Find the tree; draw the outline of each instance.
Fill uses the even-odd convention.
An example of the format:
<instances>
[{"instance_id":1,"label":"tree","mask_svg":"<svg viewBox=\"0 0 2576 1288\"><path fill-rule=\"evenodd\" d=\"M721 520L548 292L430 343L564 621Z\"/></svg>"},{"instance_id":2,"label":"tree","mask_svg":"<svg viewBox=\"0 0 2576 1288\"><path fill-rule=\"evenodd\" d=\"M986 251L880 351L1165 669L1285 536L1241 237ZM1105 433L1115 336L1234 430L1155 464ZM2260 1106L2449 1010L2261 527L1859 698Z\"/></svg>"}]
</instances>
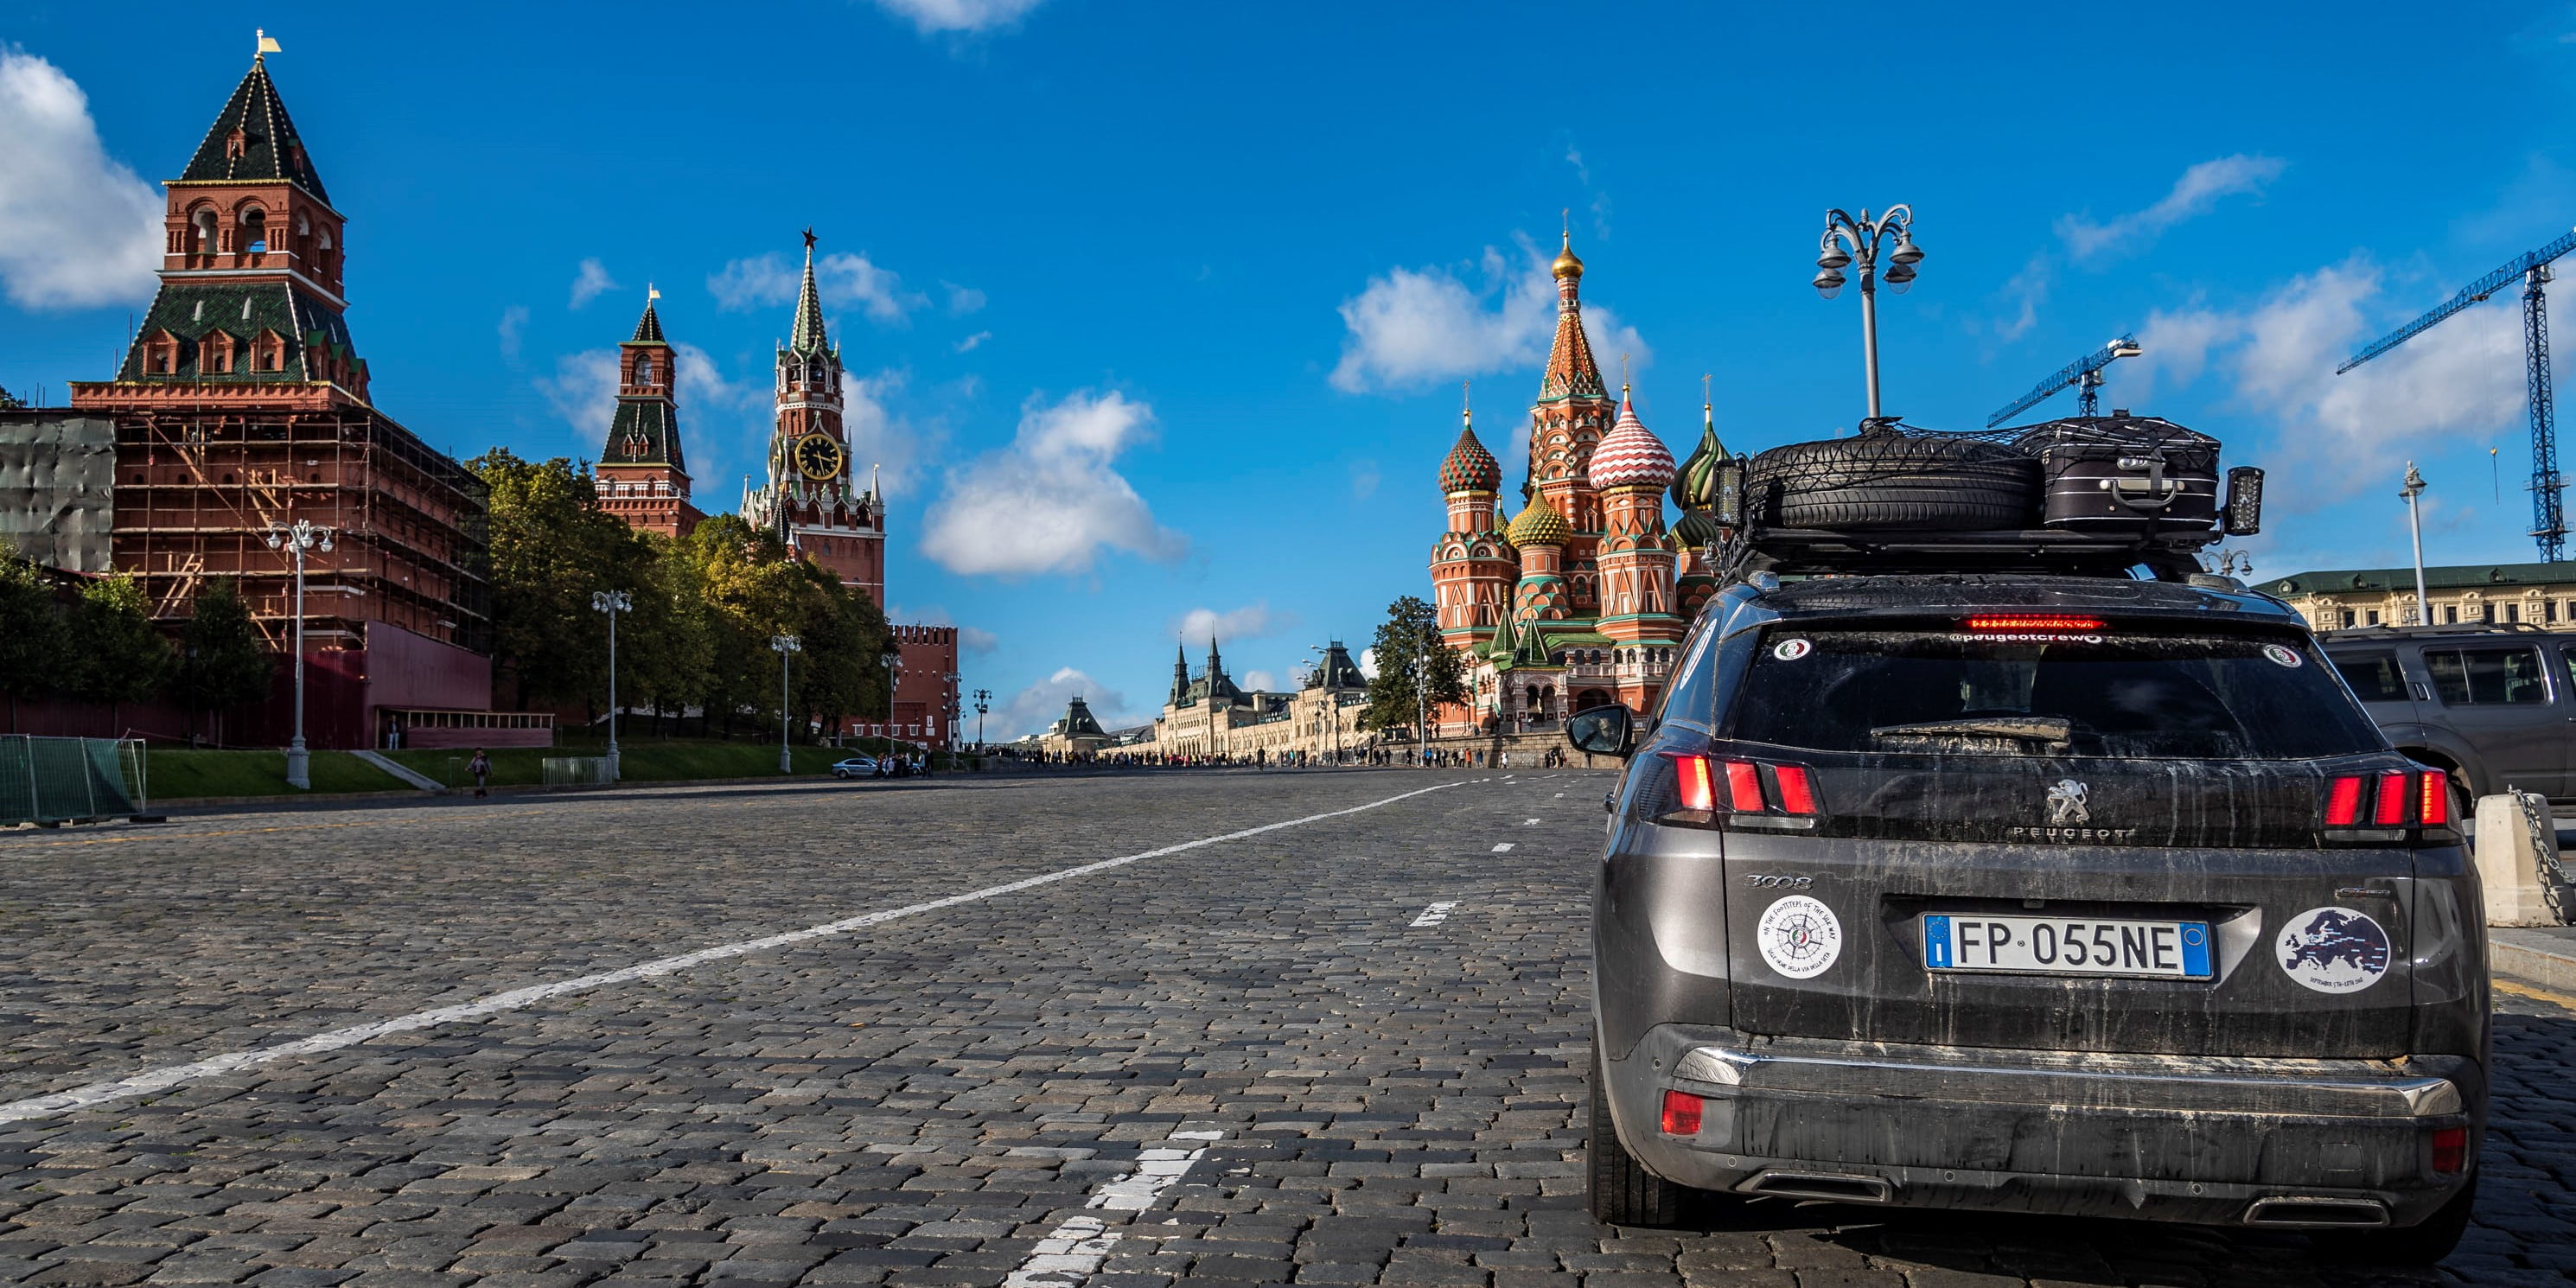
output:
<instances>
[{"instance_id":1,"label":"tree","mask_svg":"<svg viewBox=\"0 0 2576 1288\"><path fill-rule=\"evenodd\" d=\"M0 387L0 410L25 409L28 405L25 400L12 394L4 387Z\"/></svg>"},{"instance_id":2,"label":"tree","mask_svg":"<svg viewBox=\"0 0 2576 1288\"><path fill-rule=\"evenodd\" d=\"M843 586L830 572L810 564L805 566L814 589L807 600L806 623L802 632L802 683L799 687L800 712L824 722L837 737L844 716L887 711L889 701L881 656L892 640L884 615L865 592Z\"/></svg>"},{"instance_id":3,"label":"tree","mask_svg":"<svg viewBox=\"0 0 2576 1288\"><path fill-rule=\"evenodd\" d=\"M1368 684L1368 705L1359 718L1362 728L1393 729L1413 727L1419 713L1418 696L1426 696L1431 707L1468 702L1465 660L1440 637L1435 610L1426 602L1409 594L1390 603L1388 619L1378 627L1371 647L1378 673Z\"/></svg>"},{"instance_id":4,"label":"tree","mask_svg":"<svg viewBox=\"0 0 2576 1288\"><path fill-rule=\"evenodd\" d=\"M233 578L217 578L206 584L194 598L192 615L181 633L180 648L171 686L173 696L188 710L209 713L213 718L215 744L222 745L221 712L267 698L274 684L274 663Z\"/></svg>"},{"instance_id":5,"label":"tree","mask_svg":"<svg viewBox=\"0 0 2576 1288\"><path fill-rule=\"evenodd\" d=\"M82 587L69 622L69 641L74 662L72 692L77 698L110 706L111 726L121 736L120 704L147 699L159 691L169 674L173 657L171 646L152 621L149 603L137 581L126 573L113 573L91 580Z\"/></svg>"},{"instance_id":6,"label":"tree","mask_svg":"<svg viewBox=\"0 0 2576 1288\"><path fill-rule=\"evenodd\" d=\"M699 569L686 546L651 533L644 538L649 557L639 585L632 593L633 609L619 628L619 683L625 704L649 706L656 714L658 732L662 714L705 702L713 659L710 615Z\"/></svg>"},{"instance_id":7,"label":"tree","mask_svg":"<svg viewBox=\"0 0 2576 1288\"><path fill-rule=\"evenodd\" d=\"M489 543L496 665L514 677L519 710L537 701L597 701L606 688L607 622L591 605L594 591L635 590L651 552L623 521L600 506L592 476L563 457L531 463L497 447L467 463L488 488Z\"/></svg>"},{"instance_id":8,"label":"tree","mask_svg":"<svg viewBox=\"0 0 2576 1288\"><path fill-rule=\"evenodd\" d=\"M53 588L42 569L12 552L0 553L0 686L10 699L10 731L16 732L19 699L41 697L60 691L69 655Z\"/></svg>"}]
</instances>

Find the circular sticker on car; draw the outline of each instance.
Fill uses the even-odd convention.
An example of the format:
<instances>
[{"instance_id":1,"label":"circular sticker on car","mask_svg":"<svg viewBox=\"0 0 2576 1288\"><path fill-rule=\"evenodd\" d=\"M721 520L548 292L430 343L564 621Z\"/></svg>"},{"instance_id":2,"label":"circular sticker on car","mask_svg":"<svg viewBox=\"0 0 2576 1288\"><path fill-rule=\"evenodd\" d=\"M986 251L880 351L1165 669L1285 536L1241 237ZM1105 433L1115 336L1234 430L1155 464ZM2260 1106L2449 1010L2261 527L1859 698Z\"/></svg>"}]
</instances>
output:
<instances>
[{"instance_id":1,"label":"circular sticker on car","mask_svg":"<svg viewBox=\"0 0 2576 1288\"><path fill-rule=\"evenodd\" d=\"M1772 651L1774 658L1785 661L1795 661L1803 658L1811 653L1813 648L1812 642L1804 638L1791 638L1783 640L1776 644Z\"/></svg>"},{"instance_id":2,"label":"circular sticker on car","mask_svg":"<svg viewBox=\"0 0 2576 1288\"><path fill-rule=\"evenodd\" d=\"M1807 895L1791 895L1774 902L1762 913L1756 928L1756 941L1766 962L1781 975L1796 979L1812 978L1830 968L1838 957L1842 933L1837 917L1827 905Z\"/></svg>"},{"instance_id":3,"label":"circular sticker on car","mask_svg":"<svg viewBox=\"0 0 2576 1288\"><path fill-rule=\"evenodd\" d=\"M2303 658L2295 649L2279 644L2265 644L2262 649L2263 655L2272 662L2286 668L2297 668L2303 665Z\"/></svg>"},{"instance_id":4,"label":"circular sticker on car","mask_svg":"<svg viewBox=\"0 0 2576 1288\"><path fill-rule=\"evenodd\" d=\"M2370 988L2387 973L2392 953L2391 939L2383 927L2364 912L2338 907L2321 907L2290 917L2276 943L2278 960L2285 973L2305 988L2325 994L2350 994Z\"/></svg>"}]
</instances>

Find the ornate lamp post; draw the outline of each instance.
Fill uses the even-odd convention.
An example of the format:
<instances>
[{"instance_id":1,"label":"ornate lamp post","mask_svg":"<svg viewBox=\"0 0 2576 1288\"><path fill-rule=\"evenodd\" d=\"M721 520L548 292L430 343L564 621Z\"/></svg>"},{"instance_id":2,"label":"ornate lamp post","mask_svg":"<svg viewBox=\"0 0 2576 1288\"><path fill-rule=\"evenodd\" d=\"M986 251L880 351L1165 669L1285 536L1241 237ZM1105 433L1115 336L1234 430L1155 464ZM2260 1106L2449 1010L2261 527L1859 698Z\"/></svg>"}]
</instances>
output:
<instances>
[{"instance_id":1,"label":"ornate lamp post","mask_svg":"<svg viewBox=\"0 0 2576 1288\"><path fill-rule=\"evenodd\" d=\"M790 704L789 689L789 674L792 655L801 651L801 639L795 634L781 634L772 637L771 648L780 654L782 661L782 696L780 773L792 774L792 759L789 735Z\"/></svg>"},{"instance_id":2,"label":"ornate lamp post","mask_svg":"<svg viewBox=\"0 0 2576 1288\"><path fill-rule=\"evenodd\" d=\"M1339 732L1339 705L1338 696L1332 687L1333 676L1330 667L1330 653L1328 645L1311 645L1308 650L1319 655L1318 671L1321 678L1318 686L1322 693L1326 717L1332 724L1333 764L1338 765L1341 759Z\"/></svg>"},{"instance_id":3,"label":"ornate lamp post","mask_svg":"<svg viewBox=\"0 0 2576 1288\"><path fill-rule=\"evenodd\" d=\"M286 752L286 782L299 790L309 790L309 760L304 731L305 685L305 583L307 551L318 548L324 554L333 550L334 529L311 524L308 520L299 519L291 526L272 525L264 540L272 550L284 549L292 553L294 568L293 695L293 734Z\"/></svg>"},{"instance_id":4,"label":"ornate lamp post","mask_svg":"<svg viewBox=\"0 0 2576 1288\"><path fill-rule=\"evenodd\" d=\"M984 718L989 709L991 694L989 690L979 689L972 693L975 699L974 708L978 716L978 736L976 740L976 747L979 753L984 750Z\"/></svg>"},{"instance_id":5,"label":"ornate lamp post","mask_svg":"<svg viewBox=\"0 0 2576 1288\"><path fill-rule=\"evenodd\" d=\"M2423 626L2433 625L2425 579L2421 537L2419 499L2427 484L2414 463L2410 459L2400 494L2408 506L2413 547L2413 566L2417 593L2413 624Z\"/></svg>"},{"instance_id":6,"label":"ornate lamp post","mask_svg":"<svg viewBox=\"0 0 2576 1288\"><path fill-rule=\"evenodd\" d=\"M620 776L620 752L617 738L618 708L616 679L617 637L617 619L619 614L631 611L631 595L623 591L594 591L592 607L608 616L609 668L608 685L609 717L608 734L605 757L610 781L617 781Z\"/></svg>"},{"instance_id":7,"label":"ornate lamp post","mask_svg":"<svg viewBox=\"0 0 2576 1288\"><path fill-rule=\"evenodd\" d=\"M888 742L887 751L892 751L892 720L894 696L900 672L902 655L898 648L890 646L880 653L880 661L887 674L888 708L885 720L881 727Z\"/></svg>"},{"instance_id":8,"label":"ornate lamp post","mask_svg":"<svg viewBox=\"0 0 2576 1288\"><path fill-rule=\"evenodd\" d=\"M1868 417L1874 422L1882 417L1875 317L1875 292L1878 263L1883 241L1892 233L1896 241L1888 256L1887 284L1901 295L1909 289L1924 253L1910 239L1911 211L1909 205L1897 204L1874 220L1866 207L1856 219L1838 208L1828 211L1826 228L1820 240L1819 271L1812 283L1826 300L1837 296L1846 280L1841 270L1857 262L1860 268Z\"/></svg>"},{"instance_id":9,"label":"ornate lamp post","mask_svg":"<svg viewBox=\"0 0 2576 1288\"><path fill-rule=\"evenodd\" d=\"M956 742L955 734L960 714L960 694L959 687L962 677L957 671L943 672L943 739L946 749L951 756L951 769L955 766Z\"/></svg>"}]
</instances>

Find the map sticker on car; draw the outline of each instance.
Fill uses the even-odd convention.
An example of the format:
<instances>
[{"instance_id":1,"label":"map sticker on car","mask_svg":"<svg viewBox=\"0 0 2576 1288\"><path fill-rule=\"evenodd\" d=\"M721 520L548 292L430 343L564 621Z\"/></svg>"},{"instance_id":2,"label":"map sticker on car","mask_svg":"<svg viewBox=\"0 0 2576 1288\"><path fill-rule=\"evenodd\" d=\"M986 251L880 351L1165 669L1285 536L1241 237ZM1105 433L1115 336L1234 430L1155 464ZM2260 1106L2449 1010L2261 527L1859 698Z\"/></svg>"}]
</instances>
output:
<instances>
[{"instance_id":1,"label":"map sticker on car","mask_svg":"<svg viewBox=\"0 0 2576 1288\"><path fill-rule=\"evenodd\" d=\"M2348 994L2368 989L2387 973L2393 947L2386 930L2367 914L2349 908L2321 907L2290 917L2275 945L2281 969L2304 988L2323 993Z\"/></svg>"},{"instance_id":2,"label":"map sticker on car","mask_svg":"<svg viewBox=\"0 0 2576 1288\"><path fill-rule=\"evenodd\" d=\"M2210 926L2202 921L2068 918L1975 914L1926 914L1923 919L1925 966L1934 972L1994 972L2211 979Z\"/></svg>"}]
</instances>

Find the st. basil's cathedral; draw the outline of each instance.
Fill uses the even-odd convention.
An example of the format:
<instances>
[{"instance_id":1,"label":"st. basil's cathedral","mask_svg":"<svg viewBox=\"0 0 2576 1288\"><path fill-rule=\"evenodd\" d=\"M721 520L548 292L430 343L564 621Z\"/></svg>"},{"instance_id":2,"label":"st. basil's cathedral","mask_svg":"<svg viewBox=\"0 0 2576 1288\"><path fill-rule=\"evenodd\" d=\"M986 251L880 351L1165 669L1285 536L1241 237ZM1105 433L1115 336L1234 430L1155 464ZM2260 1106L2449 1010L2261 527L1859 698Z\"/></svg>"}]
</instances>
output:
<instances>
[{"instance_id":1,"label":"st. basil's cathedral","mask_svg":"<svg viewBox=\"0 0 2576 1288\"><path fill-rule=\"evenodd\" d=\"M1720 535L1709 512L1683 504L1688 480L1707 478L1710 463L1725 458L1705 402L1702 442L1683 466L1639 419L1629 387L1610 399L1583 327L1579 291L1584 268L1569 239L1552 266L1559 299L1558 319L1538 398L1532 407L1523 509L1507 521L1500 514L1501 467L1468 420L1439 472L1449 520L1430 557L1439 630L1446 644L1464 654L1471 696L1467 706L1443 705L1432 714L1437 736L1506 735L1552 725L1568 713L1615 702L1642 712L1660 697L1689 624L1718 587L1701 554ZM1667 488L1684 507L1683 519L1669 531L1663 517Z\"/></svg>"}]
</instances>

